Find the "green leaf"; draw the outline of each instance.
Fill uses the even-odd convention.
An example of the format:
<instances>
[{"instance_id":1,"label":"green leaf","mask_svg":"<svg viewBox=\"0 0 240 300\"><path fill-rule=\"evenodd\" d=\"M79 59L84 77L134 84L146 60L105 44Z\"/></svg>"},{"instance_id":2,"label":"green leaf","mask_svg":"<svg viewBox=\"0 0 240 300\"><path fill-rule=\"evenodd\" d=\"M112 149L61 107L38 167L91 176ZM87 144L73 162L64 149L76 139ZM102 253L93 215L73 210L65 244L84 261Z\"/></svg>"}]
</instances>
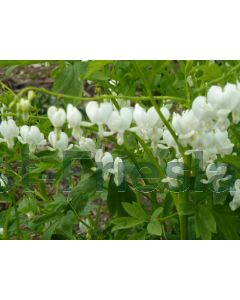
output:
<instances>
[{"instance_id":1,"label":"green leaf","mask_svg":"<svg viewBox=\"0 0 240 300\"><path fill-rule=\"evenodd\" d=\"M240 171L240 160L239 156L233 155L225 155L224 157L220 159L220 161L225 163L229 164L235 168L239 171Z\"/></svg>"},{"instance_id":2,"label":"green leaf","mask_svg":"<svg viewBox=\"0 0 240 300\"><path fill-rule=\"evenodd\" d=\"M144 220L140 220L130 217L121 217L112 221L113 225L114 223L115 225L112 229L112 231L115 231L123 229L127 229L135 227L144 223L145 222Z\"/></svg>"},{"instance_id":3,"label":"green leaf","mask_svg":"<svg viewBox=\"0 0 240 300\"><path fill-rule=\"evenodd\" d=\"M156 219L152 219L149 223L147 227L147 230L150 235L153 235L162 236L162 226L160 222Z\"/></svg>"},{"instance_id":4,"label":"green leaf","mask_svg":"<svg viewBox=\"0 0 240 300\"><path fill-rule=\"evenodd\" d=\"M92 75L97 72L101 70L107 65L108 65L113 61L109 60L102 60L100 61L90 61L88 65L88 68L84 77L84 78L89 79L91 76Z\"/></svg>"},{"instance_id":5,"label":"green leaf","mask_svg":"<svg viewBox=\"0 0 240 300\"><path fill-rule=\"evenodd\" d=\"M81 62L75 62L71 64L68 63L64 65L63 69L61 68L57 74L54 82L53 89L54 91L59 93L60 92L68 95L77 96L82 96L83 84L83 82L81 78L81 70L80 65L81 67ZM71 102L75 102L73 101L71 100Z\"/></svg>"},{"instance_id":6,"label":"green leaf","mask_svg":"<svg viewBox=\"0 0 240 300\"><path fill-rule=\"evenodd\" d=\"M151 217L151 219L155 219L159 217L159 216L163 211L163 207L160 207L156 209L153 213Z\"/></svg>"},{"instance_id":7,"label":"green leaf","mask_svg":"<svg viewBox=\"0 0 240 300\"><path fill-rule=\"evenodd\" d=\"M212 233L215 233L216 231L216 222L214 217L209 207L199 204L196 209L196 232L198 237L199 235L202 239L207 240L211 239L212 235Z\"/></svg>"},{"instance_id":8,"label":"green leaf","mask_svg":"<svg viewBox=\"0 0 240 300\"><path fill-rule=\"evenodd\" d=\"M240 219L237 213L232 213L229 208L228 206L216 206L214 209L213 213L216 220L219 231L223 234L225 239L232 240L237 240L239 239L240 227Z\"/></svg>"},{"instance_id":9,"label":"green leaf","mask_svg":"<svg viewBox=\"0 0 240 300\"><path fill-rule=\"evenodd\" d=\"M131 203L123 202L122 205L125 210L130 216L140 220L145 220L147 217L147 215L143 208L137 202Z\"/></svg>"},{"instance_id":10,"label":"green leaf","mask_svg":"<svg viewBox=\"0 0 240 300\"><path fill-rule=\"evenodd\" d=\"M71 204L73 207L78 213L82 211L85 207L89 199L90 200L96 193L96 175L94 174L82 179L81 179L77 186L73 188L73 189L70 194L70 199Z\"/></svg>"},{"instance_id":11,"label":"green leaf","mask_svg":"<svg viewBox=\"0 0 240 300\"><path fill-rule=\"evenodd\" d=\"M127 202L131 203L132 202L136 202L136 196L135 194L130 187L126 184L125 189L126 190L122 191L115 185L114 181L113 176L111 176L108 188L107 203L110 215L112 216L115 215L122 216L126 215L126 213L122 205L123 202Z\"/></svg>"},{"instance_id":12,"label":"green leaf","mask_svg":"<svg viewBox=\"0 0 240 300\"><path fill-rule=\"evenodd\" d=\"M152 215L149 224L148 222L147 230L150 235L154 235L161 236L162 234L162 226L158 218L163 211L163 207L159 207L154 211Z\"/></svg>"}]
</instances>

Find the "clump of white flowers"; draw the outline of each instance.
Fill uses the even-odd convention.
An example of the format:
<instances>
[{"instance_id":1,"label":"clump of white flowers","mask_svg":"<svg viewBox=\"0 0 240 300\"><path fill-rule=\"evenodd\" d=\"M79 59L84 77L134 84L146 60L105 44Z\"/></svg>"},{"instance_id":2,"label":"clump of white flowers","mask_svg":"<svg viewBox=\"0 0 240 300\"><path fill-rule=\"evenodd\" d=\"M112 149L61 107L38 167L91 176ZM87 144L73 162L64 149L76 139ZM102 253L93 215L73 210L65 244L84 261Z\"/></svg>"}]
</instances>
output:
<instances>
[{"instance_id":1,"label":"clump of white flowers","mask_svg":"<svg viewBox=\"0 0 240 300\"><path fill-rule=\"evenodd\" d=\"M212 86L205 96L199 96L194 99L190 108L177 112L170 113L171 110L168 105L163 105L160 109L161 113L174 131L176 136L172 135L170 127L166 127L155 107L147 108L143 105L137 104L131 106L130 102L117 99L118 107L107 101L100 103L93 101L88 102L85 109L88 120L84 120L84 116L75 105L68 104L66 110L53 106L49 107L47 113L49 120L53 127L53 131L48 134L48 144L37 126L30 126L24 125L19 128L12 118L2 119L0 126L0 142L5 142L9 148L13 148L16 137L22 144L28 144L31 152L39 148L46 147L51 150L58 152L59 157L63 158L64 152L74 146L83 151L88 151L96 163L102 163L104 168L109 162L113 166L103 171L103 176L106 181L112 173L115 182L118 186L123 179L119 171L123 161L118 157L114 159L110 153L97 150L97 145L103 141L103 137L116 136L116 140L119 145L124 144L125 135L127 131L133 132L151 147L153 154L158 159L158 150L172 148L175 155L173 162L181 162L183 152L179 150L181 144L186 155L196 155L200 151L203 156L202 168L206 173L207 179L202 180L205 184L210 183L214 180L215 175L220 177L216 182L216 189L218 189L221 182L229 179L225 167L218 167L214 170L212 166L216 161L218 157L232 154L234 145L229 138L228 131L230 124L238 124L240 120L240 83L232 84L228 83L224 87ZM20 99L17 111L23 115L23 119L27 120L34 94L29 93L27 98ZM240 190L237 180L231 193L233 200L230 204L232 211L240 207ZM98 129L97 136L93 138L84 134L84 127L89 127L97 124ZM162 180L175 186L179 184L178 180L168 177ZM66 127L70 128L73 139L69 137ZM188 84L192 86L192 78L188 78ZM182 175L180 168L175 174ZM2 113L6 111L6 107L2 107Z\"/></svg>"},{"instance_id":2,"label":"clump of white flowers","mask_svg":"<svg viewBox=\"0 0 240 300\"><path fill-rule=\"evenodd\" d=\"M216 159L218 155L225 156L223 155L231 154L234 146L229 139L227 130L230 124L229 117L232 117L233 122L239 122L239 119L233 115L235 112L240 110L240 90L238 90L236 85L228 84L223 89L217 86L212 86L209 90L206 97L199 96L192 102L192 108L181 113L173 113L172 126L178 137L179 142L185 147L190 146L191 150L187 150L186 154L190 154L194 152L201 151L203 154L203 168L205 169L209 163L213 163ZM174 148L178 148L176 144Z\"/></svg>"}]
</instances>

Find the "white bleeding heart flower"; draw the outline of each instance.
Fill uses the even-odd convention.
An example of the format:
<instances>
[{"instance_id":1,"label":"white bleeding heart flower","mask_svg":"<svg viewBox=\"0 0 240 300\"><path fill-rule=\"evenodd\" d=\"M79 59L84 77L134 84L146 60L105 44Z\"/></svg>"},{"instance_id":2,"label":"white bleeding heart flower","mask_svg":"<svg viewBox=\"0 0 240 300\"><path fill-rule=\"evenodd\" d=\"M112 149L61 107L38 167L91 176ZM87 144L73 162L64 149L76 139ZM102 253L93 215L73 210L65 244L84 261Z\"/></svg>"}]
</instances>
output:
<instances>
[{"instance_id":1,"label":"white bleeding heart flower","mask_svg":"<svg viewBox=\"0 0 240 300\"><path fill-rule=\"evenodd\" d=\"M82 133L82 131L80 127L82 122L82 115L80 111L75 107L71 104L68 104L67 109L67 115L68 127L71 128L72 128L72 135L76 140L80 140Z\"/></svg>"},{"instance_id":2,"label":"white bleeding heart flower","mask_svg":"<svg viewBox=\"0 0 240 300\"><path fill-rule=\"evenodd\" d=\"M106 182L109 178L110 174L112 171L113 165L113 161L114 161L112 156L111 153L107 152L104 153L101 148L96 151L95 158L95 162L99 165L102 170L103 174L103 178Z\"/></svg>"},{"instance_id":3,"label":"white bleeding heart flower","mask_svg":"<svg viewBox=\"0 0 240 300\"><path fill-rule=\"evenodd\" d=\"M38 146L43 146L46 144L46 140L44 138L43 132L42 134L37 126L29 126L25 125L20 128L20 135L18 138L19 141L23 144L28 144L30 152L34 152Z\"/></svg>"},{"instance_id":4,"label":"white bleeding heart flower","mask_svg":"<svg viewBox=\"0 0 240 300\"><path fill-rule=\"evenodd\" d=\"M229 175L225 176L225 175L227 171L227 166L223 165L223 164L219 166L219 165L212 163L208 165L206 169L206 173L207 181L206 179L202 179L201 182L205 184L214 183L214 187L215 191L218 191L220 186L220 182L223 182L228 180L233 176Z\"/></svg>"},{"instance_id":5,"label":"white bleeding heart flower","mask_svg":"<svg viewBox=\"0 0 240 300\"><path fill-rule=\"evenodd\" d=\"M114 175L114 181L116 185L116 186L120 186L123 181L124 177L124 173L123 162L121 158L117 157L116 157L114 161L113 171L112 172Z\"/></svg>"},{"instance_id":6,"label":"white bleeding heart flower","mask_svg":"<svg viewBox=\"0 0 240 300\"><path fill-rule=\"evenodd\" d=\"M223 125L225 121L231 111L229 104L226 101L227 98L229 98L229 87L226 87L226 90L225 90L218 86L212 86L208 91L207 95L207 99L208 103L212 106L216 114L216 118L219 119L219 124L223 123Z\"/></svg>"},{"instance_id":7,"label":"white bleeding heart flower","mask_svg":"<svg viewBox=\"0 0 240 300\"><path fill-rule=\"evenodd\" d=\"M170 130L165 129L162 134L162 140L160 144L158 144L158 147L162 149L171 148L175 148L176 150L177 146L177 145L174 139L169 131Z\"/></svg>"},{"instance_id":8,"label":"white bleeding heart flower","mask_svg":"<svg viewBox=\"0 0 240 300\"><path fill-rule=\"evenodd\" d=\"M214 134L214 139L215 145L217 149L217 153L218 153L223 156L223 155L227 155L232 153L234 145L229 139L228 136L228 132L226 131L216 130Z\"/></svg>"},{"instance_id":9,"label":"white bleeding heart flower","mask_svg":"<svg viewBox=\"0 0 240 300\"><path fill-rule=\"evenodd\" d=\"M211 86L207 93L207 101L214 109L219 110L225 108L225 105L224 100L225 102L223 90L221 87L217 86Z\"/></svg>"},{"instance_id":10,"label":"white bleeding heart flower","mask_svg":"<svg viewBox=\"0 0 240 300\"><path fill-rule=\"evenodd\" d=\"M48 148L53 151L56 150L58 151L58 154L60 158L63 158L63 155L64 151L71 149L72 145L68 145L68 137L65 132L60 132L59 136L58 138L56 132L53 131L49 133L48 140L51 146L51 147Z\"/></svg>"},{"instance_id":11,"label":"white bleeding heart flower","mask_svg":"<svg viewBox=\"0 0 240 300\"><path fill-rule=\"evenodd\" d=\"M140 104L136 104L134 108L133 114L133 118L136 123L139 127L144 127L146 126L147 118L146 110L139 105Z\"/></svg>"},{"instance_id":12,"label":"white bleeding heart flower","mask_svg":"<svg viewBox=\"0 0 240 300\"><path fill-rule=\"evenodd\" d=\"M133 113L133 118L136 123L139 127L146 128L157 126L162 126L163 124L155 108L154 107L150 107L147 111L138 104L136 104ZM160 109L166 120L167 119L168 120L170 115L169 110L164 106Z\"/></svg>"},{"instance_id":13,"label":"white bleeding heart flower","mask_svg":"<svg viewBox=\"0 0 240 300\"><path fill-rule=\"evenodd\" d=\"M67 120L70 128L80 127L82 119L82 115L80 111L75 107L71 104L68 104L67 107Z\"/></svg>"},{"instance_id":14,"label":"white bleeding heart flower","mask_svg":"<svg viewBox=\"0 0 240 300\"><path fill-rule=\"evenodd\" d=\"M240 100L240 92L235 84L227 83L224 88L223 91L224 102L224 106L232 112L234 112L237 108L239 112Z\"/></svg>"},{"instance_id":15,"label":"white bleeding heart flower","mask_svg":"<svg viewBox=\"0 0 240 300\"><path fill-rule=\"evenodd\" d=\"M121 108L119 112L117 111L113 111L107 123L108 126L112 132L116 132L118 133L117 137L117 141L119 145L122 145L124 140L124 132L130 128L132 120L132 111L130 108L124 107L125 108Z\"/></svg>"},{"instance_id":16,"label":"white bleeding heart flower","mask_svg":"<svg viewBox=\"0 0 240 300\"><path fill-rule=\"evenodd\" d=\"M19 133L19 129L16 124L14 120L13 119L9 119L7 120L3 120L0 125L0 132L3 137L4 138L0 138L0 142L6 142L9 148L12 149L14 145L14 138L18 138L17 137Z\"/></svg>"},{"instance_id":17,"label":"white bleeding heart flower","mask_svg":"<svg viewBox=\"0 0 240 300\"><path fill-rule=\"evenodd\" d=\"M234 211L240 207L240 179L237 179L234 184L234 186L230 191L230 195L233 196L233 199L229 204L231 210Z\"/></svg>"},{"instance_id":18,"label":"white bleeding heart flower","mask_svg":"<svg viewBox=\"0 0 240 300\"><path fill-rule=\"evenodd\" d=\"M189 139L195 134L199 127L199 121L194 114L192 110L185 110L187 111L183 111L181 115L177 113L173 113L172 126L175 131L179 137L181 143L185 146L189 143Z\"/></svg>"},{"instance_id":19,"label":"white bleeding heart flower","mask_svg":"<svg viewBox=\"0 0 240 300\"><path fill-rule=\"evenodd\" d=\"M108 152L105 152L103 155L102 160L101 158L102 165L103 163L103 168L105 168L109 163L113 163L113 159L112 155Z\"/></svg>"},{"instance_id":20,"label":"white bleeding heart flower","mask_svg":"<svg viewBox=\"0 0 240 300\"><path fill-rule=\"evenodd\" d=\"M96 145L94 141L93 140L89 138L81 137L79 141L79 145L78 146L81 151L87 151L91 153L91 157L94 157L96 153Z\"/></svg>"},{"instance_id":21,"label":"white bleeding heart flower","mask_svg":"<svg viewBox=\"0 0 240 300\"><path fill-rule=\"evenodd\" d=\"M113 163L113 158L111 154L112 153L107 152L103 152L103 150L102 149L98 149L95 154L95 162L100 163L102 163L104 168L107 164L112 163Z\"/></svg>"},{"instance_id":22,"label":"white bleeding heart flower","mask_svg":"<svg viewBox=\"0 0 240 300\"><path fill-rule=\"evenodd\" d=\"M180 183L180 181L178 178L178 177L183 175L184 174L183 161L182 159L175 159L173 160L168 162L166 171L167 171L167 177L163 179L162 180L163 183L167 183L174 187L178 187ZM168 175L172 174L169 177Z\"/></svg>"},{"instance_id":23,"label":"white bleeding heart flower","mask_svg":"<svg viewBox=\"0 0 240 300\"><path fill-rule=\"evenodd\" d=\"M113 109L113 107L111 103L107 102L100 103L100 104L95 101L92 101L88 103L86 107L86 112L88 117L93 124L97 124L99 128L99 135L103 136L104 132L103 127L103 125L107 124L108 121L112 113Z\"/></svg>"},{"instance_id":24,"label":"white bleeding heart flower","mask_svg":"<svg viewBox=\"0 0 240 300\"><path fill-rule=\"evenodd\" d=\"M136 132L138 136L145 140L149 140L150 139L152 141L151 146L155 155L158 147L158 143L159 143L163 133L163 123L156 110L154 107L150 107L147 111L138 104L136 104L133 113L133 118L137 126L129 129L131 131ZM160 110L167 121L169 119L170 115L169 110L164 105Z\"/></svg>"},{"instance_id":25,"label":"white bleeding heart flower","mask_svg":"<svg viewBox=\"0 0 240 300\"><path fill-rule=\"evenodd\" d=\"M123 164L122 159L118 157L115 158L115 161L113 158L111 154L112 153L106 152L104 153L101 148L96 151L95 158L96 163L101 164L103 165L99 166L102 168L103 174L103 178L105 181L109 180L110 173L114 175L114 181L117 186L119 186L122 182L124 177Z\"/></svg>"},{"instance_id":26,"label":"white bleeding heart flower","mask_svg":"<svg viewBox=\"0 0 240 300\"><path fill-rule=\"evenodd\" d=\"M47 112L49 120L51 121L52 125L56 128L61 128L64 124L66 120L66 113L63 108L58 108L54 106L50 106L52 107L49 107Z\"/></svg>"},{"instance_id":27,"label":"white bleeding heart flower","mask_svg":"<svg viewBox=\"0 0 240 300\"><path fill-rule=\"evenodd\" d=\"M213 118L215 114L213 107L208 103L207 102L207 98L203 96L197 96L199 97L195 98L192 104L192 110L195 116L198 120L208 120Z\"/></svg>"}]
</instances>

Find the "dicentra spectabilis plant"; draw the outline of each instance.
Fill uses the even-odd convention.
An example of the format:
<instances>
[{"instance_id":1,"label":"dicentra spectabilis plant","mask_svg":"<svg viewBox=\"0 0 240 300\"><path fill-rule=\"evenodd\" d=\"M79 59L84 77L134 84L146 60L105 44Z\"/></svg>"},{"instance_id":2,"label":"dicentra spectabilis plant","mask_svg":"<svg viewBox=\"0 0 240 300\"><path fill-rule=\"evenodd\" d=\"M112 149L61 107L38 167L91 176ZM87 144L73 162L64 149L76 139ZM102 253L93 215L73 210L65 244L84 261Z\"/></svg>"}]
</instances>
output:
<instances>
[{"instance_id":1,"label":"dicentra spectabilis plant","mask_svg":"<svg viewBox=\"0 0 240 300\"><path fill-rule=\"evenodd\" d=\"M18 91L12 90L1 81L0 108L0 239L199 239L239 239L240 225L240 87L237 70L240 66L214 62L167 62L167 67L161 62L86 62L65 62L55 65L54 84L51 90L40 87L26 87ZM202 78L207 78L208 68L218 68L224 73L219 77L210 78L204 83ZM93 97L82 96L84 82L94 88Z\"/></svg>"}]
</instances>

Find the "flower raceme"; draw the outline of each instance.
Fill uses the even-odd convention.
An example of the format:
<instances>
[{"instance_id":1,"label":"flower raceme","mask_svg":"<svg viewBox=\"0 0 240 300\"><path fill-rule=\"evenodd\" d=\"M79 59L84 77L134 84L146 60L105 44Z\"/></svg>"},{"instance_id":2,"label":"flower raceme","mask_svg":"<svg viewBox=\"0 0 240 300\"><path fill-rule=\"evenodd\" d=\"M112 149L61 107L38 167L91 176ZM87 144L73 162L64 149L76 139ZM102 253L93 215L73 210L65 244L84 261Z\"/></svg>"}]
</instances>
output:
<instances>
[{"instance_id":1,"label":"flower raceme","mask_svg":"<svg viewBox=\"0 0 240 300\"><path fill-rule=\"evenodd\" d=\"M0 142L4 142L12 149L14 145L14 139L18 138L21 143L28 144L30 151L35 151L45 147L58 152L59 157L63 158L64 152L74 146L81 150L90 152L92 158L104 165L106 161L112 163L113 167L104 174L106 180L111 173L115 176L118 163L121 159L112 157L111 152L98 152L96 145L103 142L103 137L116 136L117 145L123 145L126 131L133 132L141 138L151 149L155 158L159 160L159 151L169 148L173 150L174 159L179 160L183 157L179 150L179 144L185 149L185 155L195 155L200 151L203 155L203 162L202 169L206 172L207 182L212 181L208 166L214 163L218 157L233 154L234 146L229 137L228 130L230 124L238 124L240 120L240 83L232 84L228 83L222 88L218 86L212 86L205 96L199 96L194 99L191 107L184 111L170 113L171 109L166 105L159 108L177 136L173 136L163 123L155 107L146 108L138 103L134 106L127 105L118 99L119 110L110 102L102 102L90 101L85 108L88 120L83 120L83 116L79 109L71 104L67 104L66 113L64 109L53 106L49 107L47 113L50 122L55 129L48 134L48 146L38 127L25 125L19 128L13 119L2 120L0 124ZM93 125L98 125L98 132L95 136L96 142L83 129ZM29 105L31 101L27 99L20 100L20 114L26 112L30 109ZM235 188L234 200L230 207L233 208L237 207L237 188ZM66 120L73 139L68 135L65 126ZM121 182L116 179L115 183Z\"/></svg>"}]
</instances>

